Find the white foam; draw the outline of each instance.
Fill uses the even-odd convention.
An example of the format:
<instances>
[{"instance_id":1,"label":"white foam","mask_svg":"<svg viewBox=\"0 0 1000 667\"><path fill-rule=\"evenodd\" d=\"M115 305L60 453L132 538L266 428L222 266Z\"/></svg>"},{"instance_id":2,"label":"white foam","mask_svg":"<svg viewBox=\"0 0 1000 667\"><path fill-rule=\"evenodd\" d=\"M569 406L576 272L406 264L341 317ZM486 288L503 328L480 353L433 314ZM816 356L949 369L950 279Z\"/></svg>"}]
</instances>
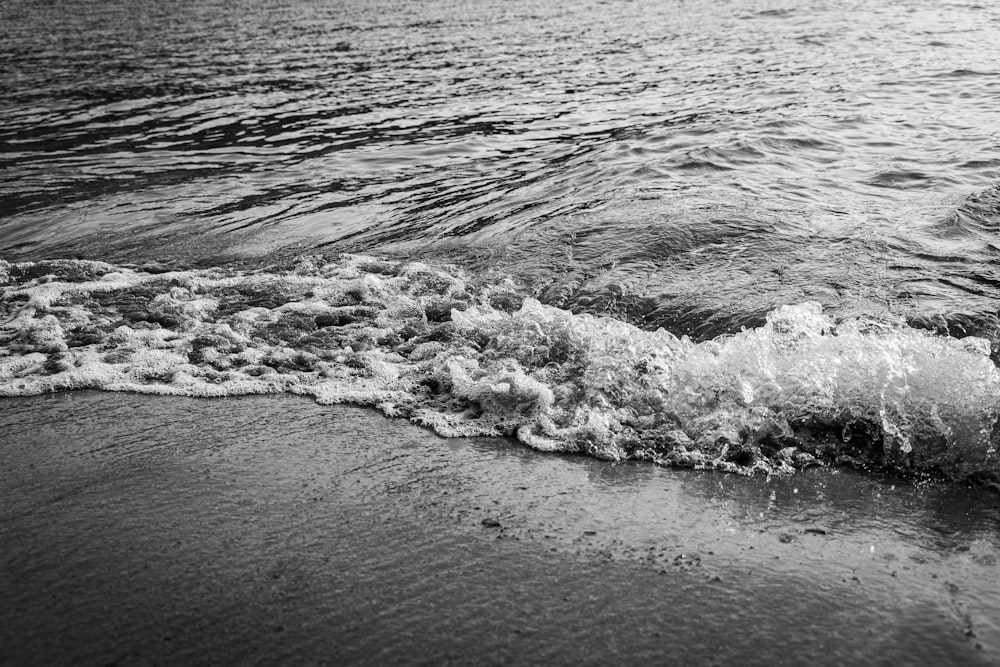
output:
<instances>
[{"instance_id":1,"label":"white foam","mask_svg":"<svg viewBox=\"0 0 1000 667\"><path fill-rule=\"evenodd\" d=\"M39 265L0 264L2 298L8 317L0 329L0 395L13 396L83 388L208 397L284 392L312 395L321 403L349 402L374 406L391 416L406 416L446 436L507 435L545 451L578 451L609 459L637 457L738 471L783 470L817 456L860 455L857 434L866 434L871 456L901 467L937 468L958 478L999 472L992 436L997 421L1000 375L990 359L987 341L938 337L894 323L828 320L817 303L776 308L762 327L698 344L663 331L644 331L622 321L560 310L526 298L518 311L506 312L490 305L499 293L518 300L509 284L480 287L457 271L344 255L333 261L309 256L288 270L250 273L217 269L156 274L92 263Z\"/></svg>"}]
</instances>

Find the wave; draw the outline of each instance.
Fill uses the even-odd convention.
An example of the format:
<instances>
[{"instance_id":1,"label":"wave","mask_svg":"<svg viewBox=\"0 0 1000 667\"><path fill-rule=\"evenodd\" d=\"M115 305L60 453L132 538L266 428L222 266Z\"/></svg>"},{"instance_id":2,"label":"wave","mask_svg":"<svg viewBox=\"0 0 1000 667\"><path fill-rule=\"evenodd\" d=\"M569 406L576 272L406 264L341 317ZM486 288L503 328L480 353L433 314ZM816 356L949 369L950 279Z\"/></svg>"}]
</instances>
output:
<instances>
[{"instance_id":1,"label":"wave","mask_svg":"<svg viewBox=\"0 0 1000 667\"><path fill-rule=\"evenodd\" d=\"M985 339L939 336L895 322L872 319L831 320L816 302L782 306L769 313L765 325L699 343L660 329L649 332L617 319L568 312L525 297L511 280L494 282L450 268L357 255L311 256L264 269L218 268L172 271L157 265L129 267L77 259L0 264L0 396L19 396L85 388L205 397L287 392L313 396L320 404L349 403L372 406L389 416L408 418L445 436L512 436L538 450L583 453L609 460L636 459L749 474L785 472L826 461L996 483L1000 478L997 451L1000 377Z\"/></svg>"}]
</instances>

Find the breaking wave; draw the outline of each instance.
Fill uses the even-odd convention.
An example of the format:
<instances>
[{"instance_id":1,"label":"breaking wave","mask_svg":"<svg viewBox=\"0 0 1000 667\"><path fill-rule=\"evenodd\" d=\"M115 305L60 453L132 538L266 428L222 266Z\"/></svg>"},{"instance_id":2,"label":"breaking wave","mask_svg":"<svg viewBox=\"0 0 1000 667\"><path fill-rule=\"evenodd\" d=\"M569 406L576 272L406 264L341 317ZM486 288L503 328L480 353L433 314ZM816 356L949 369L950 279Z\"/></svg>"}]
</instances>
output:
<instances>
[{"instance_id":1,"label":"breaking wave","mask_svg":"<svg viewBox=\"0 0 1000 667\"><path fill-rule=\"evenodd\" d=\"M825 461L994 482L1000 478L996 448L1000 377L985 339L937 336L893 322L859 319L834 322L814 303L783 306L769 313L765 326L698 343L663 330L647 331L616 319L571 313L524 297L512 282L489 283L454 269L354 255L304 257L286 265L255 270L230 268L170 271L156 264L131 268L90 261L0 262L0 396L19 396L85 388L189 396L226 396L286 392L309 395L322 404L349 403L372 406L389 416L407 418L446 436L512 436L538 450L583 453L610 460L631 458L744 473L783 472Z\"/></svg>"}]
</instances>

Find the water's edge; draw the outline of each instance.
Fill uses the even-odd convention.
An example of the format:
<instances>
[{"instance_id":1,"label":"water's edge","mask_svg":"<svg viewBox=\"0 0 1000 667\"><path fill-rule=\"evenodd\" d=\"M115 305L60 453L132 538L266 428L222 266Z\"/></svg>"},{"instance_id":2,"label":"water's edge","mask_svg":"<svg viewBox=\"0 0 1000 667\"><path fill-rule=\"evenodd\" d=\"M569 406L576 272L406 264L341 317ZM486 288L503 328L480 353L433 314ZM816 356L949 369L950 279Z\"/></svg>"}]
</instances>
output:
<instances>
[{"instance_id":1,"label":"water's edge","mask_svg":"<svg viewBox=\"0 0 1000 667\"><path fill-rule=\"evenodd\" d=\"M173 271L155 264L131 268L81 260L16 263L0 262L0 343L0 395L15 396L85 388L192 396L222 396L287 392L312 396L319 402L372 405L388 416L404 417L446 436L509 435L541 451L583 452L605 460L644 459L670 464L748 473L790 472L822 461L994 484L1000 471L995 447L1000 377L986 340L933 335L898 322L859 319L831 320L813 303L783 306L769 313L765 326L698 343L660 329L648 332L616 319L568 312L530 299L511 280L497 282L467 275L457 269L357 255L309 255L270 269L221 268Z\"/></svg>"},{"instance_id":2,"label":"water's edge","mask_svg":"<svg viewBox=\"0 0 1000 667\"><path fill-rule=\"evenodd\" d=\"M695 663L842 664L881 658L903 665L919 657L941 665L989 664L1000 644L994 588L982 586L997 570L996 507L973 490L934 484L911 486L848 471L814 469L794 476L748 477L674 470L639 462L608 463L583 456L543 455L502 439L441 440L425 430L351 406L323 406L298 398L252 396L215 400L86 391L44 396L0 399L6 481L0 490L0 534L6 546L0 592L0 638L7 657L58 664L104 662L208 664L218 659L271 662L294 658L344 664L425 661L460 663L493 655L497 662L576 664L599 658L649 663L675 654Z\"/></svg>"}]
</instances>

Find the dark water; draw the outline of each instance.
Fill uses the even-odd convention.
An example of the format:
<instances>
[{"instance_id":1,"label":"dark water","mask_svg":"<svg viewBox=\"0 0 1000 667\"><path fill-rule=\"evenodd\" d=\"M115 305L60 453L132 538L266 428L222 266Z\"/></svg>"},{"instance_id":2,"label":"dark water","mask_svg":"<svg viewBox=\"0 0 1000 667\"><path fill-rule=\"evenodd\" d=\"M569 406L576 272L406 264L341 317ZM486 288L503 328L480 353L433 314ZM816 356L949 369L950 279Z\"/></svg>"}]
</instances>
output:
<instances>
[{"instance_id":1,"label":"dark water","mask_svg":"<svg viewBox=\"0 0 1000 667\"><path fill-rule=\"evenodd\" d=\"M208 260L231 252L258 253L288 246L430 255L515 275L555 305L616 314L706 337L754 323L776 305L813 299L844 313L891 311L930 326L995 330L999 277L996 267L1000 112L991 101L1000 95L1000 8L977 2L614 2L53 2L7 1L2 5L0 75L6 87L0 106L0 249L8 259L75 256L126 261L142 257Z\"/></svg>"}]
</instances>

